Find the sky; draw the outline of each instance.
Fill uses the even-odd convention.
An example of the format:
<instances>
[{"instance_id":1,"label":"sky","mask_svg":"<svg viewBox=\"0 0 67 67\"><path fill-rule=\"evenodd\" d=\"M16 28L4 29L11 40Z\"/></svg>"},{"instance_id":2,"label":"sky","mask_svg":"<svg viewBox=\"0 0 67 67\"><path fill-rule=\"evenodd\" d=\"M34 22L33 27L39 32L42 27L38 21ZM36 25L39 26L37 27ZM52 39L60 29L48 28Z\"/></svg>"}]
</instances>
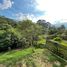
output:
<instances>
[{"instance_id":1,"label":"sky","mask_svg":"<svg viewBox=\"0 0 67 67\"><path fill-rule=\"evenodd\" d=\"M3 16L9 17L9 18L17 20L22 20L27 18L33 21L34 22L35 22L40 19L43 19L47 21L52 23L56 23L58 21L63 22L61 23L66 22L67 22L67 0L0 0L0 15Z\"/></svg>"}]
</instances>

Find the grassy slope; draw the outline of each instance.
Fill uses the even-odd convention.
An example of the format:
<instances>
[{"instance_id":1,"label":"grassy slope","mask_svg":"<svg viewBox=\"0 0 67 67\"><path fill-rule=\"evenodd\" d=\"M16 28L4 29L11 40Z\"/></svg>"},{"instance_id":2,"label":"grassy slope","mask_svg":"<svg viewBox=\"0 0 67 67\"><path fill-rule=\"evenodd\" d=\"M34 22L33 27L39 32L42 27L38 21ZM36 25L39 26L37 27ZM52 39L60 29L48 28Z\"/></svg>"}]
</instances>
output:
<instances>
[{"instance_id":1,"label":"grassy slope","mask_svg":"<svg viewBox=\"0 0 67 67\"><path fill-rule=\"evenodd\" d=\"M67 63L66 63L61 59L52 54L51 53L51 52L46 49L39 49L31 48L27 48L29 49L19 50L15 50L8 52L4 54L0 54L0 62L6 65L6 67L9 67L11 64L11 67L19 67L23 66L24 67L64 67L65 63L66 65ZM3 65L2 67L4 67ZM33 53L32 54L32 52L33 52ZM0 65L0 67L1 67L1 66Z\"/></svg>"},{"instance_id":2,"label":"grassy slope","mask_svg":"<svg viewBox=\"0 0 67 67\"><path fill-rule=\"evenodd\" d=\"M20 58L28 55L32 53L32 48L27 48L29 49L19 50L13 50L5 53L1 53L0 56L0 63L3 63L8 61L12 62L10 61L16 61L20 59Z\"/></svg>"},{"instance_id":3,"label":"grassy slope","mask_svg":"<svg viewBox=\"0 0 67 67\"><path fill-rule=\"evenodd\" d=\"M62 39L61 44L67 47L67 41L63 40Z\"/></svg>"},{"instance_id":4,"label":"grassy slope","mask_svg":"<svg viewBox=\"0 0 67 67\"><path fill-rule=\"evenodd\" d=\"M59 67L64 67L66 63L67 64L65 61L60 58L56 56L46 49L36 49L34 54L32 55L32 57L29 58L32 58L32 60L35 62L36 67L42 67L43 64L43 67L46 66L46 67L53 67L55 66L58 67L59 66ZM38 65L36 61L38 61ZM34 60L35 60L35 61Z\"/></svg>"},{"instance_id":5,"label":"grassy slope","mask_svg":"<svg viewBox=\"0 0 67 67\"><path fill-rule=\"evenodd\" d=\"M21 66L26 67L65 67L65 66L67 63L65 61L58 57L54 55L49 51L46 49L34 49L34 53L28 56L27 56L23 59L22 59L20 63L21 63ZM19 65L19 64L18 63L18 65Z\"/></svg>"}]
</instances>

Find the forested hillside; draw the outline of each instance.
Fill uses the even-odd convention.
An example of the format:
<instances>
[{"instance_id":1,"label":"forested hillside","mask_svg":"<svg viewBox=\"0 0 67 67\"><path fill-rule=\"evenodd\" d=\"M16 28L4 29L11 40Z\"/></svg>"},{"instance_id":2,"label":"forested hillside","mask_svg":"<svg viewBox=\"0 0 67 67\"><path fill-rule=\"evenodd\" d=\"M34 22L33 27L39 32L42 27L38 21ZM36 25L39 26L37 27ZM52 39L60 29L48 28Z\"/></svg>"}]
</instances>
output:
<instances>
[{"instance_id":1,"label":"forested hillside","mask_svg":"<svg viewBox=\"0 0 67 67\"><path fill-rule=\"evenodd\" d=\"M14 61L15 61L16 64L17 60L19 63L19 60L25 56L26 56L24 61L24 63L27 63L27 66L24 67L29 67L28 64L31 65L29 64L33 64L34 66L31 67L37 67L39 66L35 66L39 63L38 62L39 58L38 60L37 57L38 55L36 54L40 54L41 57L38 57L41 59L39 60L46 61L48 60L46 59L43 60L42 57L43 59L45 55L45 58L47 54L48 58L47 56L49 62L50 61L48 64L52 67L53 64L53 67L65 67L65 66L67 63L67 51L66 53L67 49L67 30L64 25L59 26L61 27L56 27L49 22L48 22L45 20L39 20L35 23L31 21L33 20L25 19L27 20L17 21L9 18L3 17L5 16L0 16L0 61L1 65L3 63L7 64L5 63L9 63L6 65L10 66L8 65L13 62ZM52 62L54 61L55 61L55 60L61 63L60 64L59 66L55 66L56 64ZM35 61L37 61L36 63L38 63L36 65L33 63L35 63L34 61L35 59L34 57L36 57L37 60ZM31 58L31 62L29 58L27 61L26 57L30 57ZM40 61L41 65L43 63L43 65L45 65L45 64L43 61L42 63ZM30 54L34 55L35 53L35 56L31 56L31 55ZM59 56L61 58L56 57ZM20 65L17 67L21 67ZM45 66L46 67L48 67L48 65ZM39 67L45 67L43 66L41 66ZM7 62L11 61L10 62L10 63ZM46 50L46 54L45 52ZM42 56L41 54L42 52ZM28 56L29 54L30 56ZM55 56L56 54L57 56ZM15 60L13 60L14 58ZM29 63L28 61L29 59ZM50 63L51 61L52 63ZM1 67L3 67L2 65ZM63 63L64 62L66 63Z\"/></svg>"}]
</instances>

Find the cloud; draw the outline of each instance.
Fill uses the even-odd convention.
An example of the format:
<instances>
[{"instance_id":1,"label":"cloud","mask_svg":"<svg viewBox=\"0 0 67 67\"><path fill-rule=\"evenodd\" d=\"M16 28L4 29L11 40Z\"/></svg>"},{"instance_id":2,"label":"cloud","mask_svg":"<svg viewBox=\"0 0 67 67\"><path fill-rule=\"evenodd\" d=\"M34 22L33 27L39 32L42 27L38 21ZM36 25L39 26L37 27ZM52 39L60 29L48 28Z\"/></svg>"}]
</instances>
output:
<instances>
[{"instance_id":1,"label":"cloud","mask_svg":"<svg viewBox=\"0 0 67 67\"><path fill-rule=\"evenodd\" d=\"M6 9L11 8L14 3L13 1L9 0L3 0L3 3L0 3L0 10L2 10Z\"/></svg>"},{"instance_id":2,"label":"cloud","mask_svg":"<svg viewBox=\"0 0 67 67\"><path fill-rule=\"evenodd\" d=\"M24 14L21 12L18 13L14 15L16 17L16 21L17 19L21 21L22 20L30 19L31 20L34 22L36 22L38 18L39 17L34 16L34 14Z\"/></svg>"},{"instance_id":3,"label":"cloud","mask_svg":"<svg viewBox=\"0 0 67 67\"><path fill-rule=\"evenodd\" d=\"M15 19L20 21L24 20L29 19L33 21L34 22L36 22L40 19L45 19L45 15L39 16L38 17L33 14L25 14L21 12L20 12L16 14L13 14L13 16L17 18Z\"/></svg>"},{"instance_id":4,"label":"cloud","mask_svg":"<svg viewBox=\"0 0 67 67\"><path fill-rule=\"evenodd\" d=\"M48 21L52 22L53 24L54 21L61 20L67 20L67 6L66 8L67 4L67 0L36 0L37 3L36 8L37 9L40 11L43 11L44 13L45 14L41 16L41 18L46 19ZM39 16L39 18L40 18L40 17Z\"/></svg>"}]
</instances>

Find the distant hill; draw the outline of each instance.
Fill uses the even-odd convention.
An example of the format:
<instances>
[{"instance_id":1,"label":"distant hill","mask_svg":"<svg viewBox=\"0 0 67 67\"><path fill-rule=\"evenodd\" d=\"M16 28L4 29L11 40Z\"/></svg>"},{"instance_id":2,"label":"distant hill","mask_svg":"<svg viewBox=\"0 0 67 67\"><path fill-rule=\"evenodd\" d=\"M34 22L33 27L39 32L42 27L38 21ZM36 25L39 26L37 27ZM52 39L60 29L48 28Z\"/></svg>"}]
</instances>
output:
<instances>
[{"instance_id":1,"label":"distant hill","mask_svg":"<svg viewBox=\"0 0 67 67\"><path fill-rule=\"evenodd\" d=\"M47 20L38 20L37 23L38 24L46 28L49 27L51 27L52 24L51 23L46 21Z\"/></svg>"},{"instance_id":2,"label":"distant hill","mask_svg":"<svg viewBox=\"0 0 67 67\"><path fill-rule=\"evenodd\" d=\"M0 25L1 23L8 24L14 27L17 23L16 22L15 20L2 16L0 16Z\"/></svg>"},{"instance_id":3,"label":"distant hill","mask_svg":"<svg viewBox=\"0 0 67 67\"><path fill-rule=\"evenodd\" d=\"M59 26L64 25L67 30L67 22L63 22L65 23L57 23L53 24L57 27L61 27Z\"/></svg>"}]
</instances>

